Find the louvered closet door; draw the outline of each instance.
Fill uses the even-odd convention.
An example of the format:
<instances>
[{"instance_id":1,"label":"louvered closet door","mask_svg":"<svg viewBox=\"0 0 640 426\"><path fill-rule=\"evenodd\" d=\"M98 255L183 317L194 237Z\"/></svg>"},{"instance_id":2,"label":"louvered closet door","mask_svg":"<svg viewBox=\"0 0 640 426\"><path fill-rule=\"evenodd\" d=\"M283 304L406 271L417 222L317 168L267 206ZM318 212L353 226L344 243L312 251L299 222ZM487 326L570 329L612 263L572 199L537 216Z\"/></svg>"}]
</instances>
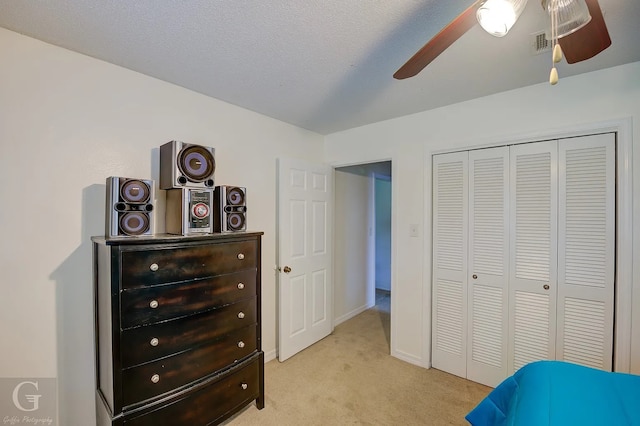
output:
<instances>
[{"instance_id":1,"label":"louvered closet door","mask_svg":"<svg viewBox=\"0 0 640 426\"><path fill-rule=\"evenodd\" d=\"M615 172L615 134L605 134L568 139L559 141L559 233L558 256L558 337L557 358L568 361L610 371L612 367L614 294Z\"/></svg>"},{"instance_id":2,"label":"louvered closet door","mask_svg":"<svg viewBox=\"0 0 640 426\"><path fill-rule=\"evenodd\" d=\"M467 265L468 217L468 152L437 155L433 157L433 316L432 359L433 367L462 377L466 376L467 283L466 279Z\"/></svg>"},{"instance_id":3,"label":"louvered closet door","mask_svg":"<svg viewBox=\"0 0 640 426\"><path fill-rule=\"evenodd\" d=\"M557 141L550 141L510 146L510 263L509 302L509 374L529 362L545 359L555 359L556 322L555 324L557 269Z\"/></svg>"},{"instance_id":4,"label":"louvered closet door","mask_svg":"<svg viewBox=\"0 0 640 426\"><path fill-rule=\"evenodd\" d=\"M509 193L509 147L497 148L469 151L469 243L468 294L467 378L489 386L497 386L507 375L508 279L509 229L508 224Z\"/></svg>"}]
</instances>

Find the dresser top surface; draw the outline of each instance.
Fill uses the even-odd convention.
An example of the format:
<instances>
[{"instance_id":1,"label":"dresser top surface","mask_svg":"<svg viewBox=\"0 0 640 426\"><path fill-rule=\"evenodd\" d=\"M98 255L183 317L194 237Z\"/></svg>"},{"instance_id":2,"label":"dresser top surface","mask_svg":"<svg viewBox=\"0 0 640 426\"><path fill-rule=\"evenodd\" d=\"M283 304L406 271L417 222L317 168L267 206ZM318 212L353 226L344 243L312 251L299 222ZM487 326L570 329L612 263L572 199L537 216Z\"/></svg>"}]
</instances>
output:
<instances>
[{"instance_id":1,"label":"dresser top surface","mask_svg":"<svg viewBox=\"0 0 640 426\"><path fill-rule=\"evenodd\" d=\"M158 243L169 243L197 241L201 241L222 242L228 240L235 240L242 238L260 236L264 234L263 232L234 232L232 233L219 233L196 235L188 235L188 236L168 234L160 234L143 236L113 237L95 236L90 239L95 243L110 245L138 245Z\"/></svg>"}]
</instances>

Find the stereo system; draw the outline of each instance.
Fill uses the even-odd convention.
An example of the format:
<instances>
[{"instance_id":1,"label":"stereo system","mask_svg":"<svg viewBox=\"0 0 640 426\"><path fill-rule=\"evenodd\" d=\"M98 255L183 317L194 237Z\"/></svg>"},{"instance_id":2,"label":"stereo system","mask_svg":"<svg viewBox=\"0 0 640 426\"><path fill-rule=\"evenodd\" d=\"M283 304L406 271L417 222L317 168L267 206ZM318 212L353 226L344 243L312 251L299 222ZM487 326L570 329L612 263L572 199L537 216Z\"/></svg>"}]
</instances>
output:
<instances>
[{"instance_id":1,"label":"stereo system","mask_svg":"<svg viewBox=\"0 0 640 426\"><path fill-rule=\"evenodd\" d=\"M107 177L106 182L106 223L105 236L110 237L151 235L153 231L153 220L154 180L149 180L119 177Z\"/></svg>"},{"instance_id":2,"label":"stereo system","mask_svg":"<svg viewBox=\"0 0 640 426\"><path fill-rule=\"evenodd\" d=\"M247 209L246 202L246 188L242 187L224 185L215 187L214 202L218 213L214 219L214 228L215 232L234 232L246 230L246 213Z\"/></svg>"},{"instance_id":3,"label":"stereo system","mask_svg":"<svg viewBox=\"0 0 640 426\"><path fill-rule=\"evenodd\" d=\"M207 233L213 233L213 210L212 212L213 193L213 189L179 188L166 190L166 213L165 218L166 232L170 234L185 235Z\"/></svg>"},{"instance_id":4,"label":"stereo system","mask_svg":"<svg viewBox=\"0 0 640 426\"><path fill-rule=\"evenodd\" d=\"M246 188L227 185L215 186L214 176L216 165L214 148L174 140L160 146L160 171L159 188L166 191L166 203L165 218L166 232L170 234L185 235L219 232L235 232L246 231ZM106 183L106 237L132 237L153 234L153 202L155 198L154 181L150 180L119 177L108 177Z\"/></svg>"},{"instance_id":5,"label":"stereo system","mask_svg":"<svg viewBox=\"0 0 640 426\"><path fill-rule=\"evenodd\" d=\"M191 144L178 141L171 141L160 146L160 180L159 185L160 189L189 188L214 188L215 158L215 148Z\"/></svg>"}]
</instances>

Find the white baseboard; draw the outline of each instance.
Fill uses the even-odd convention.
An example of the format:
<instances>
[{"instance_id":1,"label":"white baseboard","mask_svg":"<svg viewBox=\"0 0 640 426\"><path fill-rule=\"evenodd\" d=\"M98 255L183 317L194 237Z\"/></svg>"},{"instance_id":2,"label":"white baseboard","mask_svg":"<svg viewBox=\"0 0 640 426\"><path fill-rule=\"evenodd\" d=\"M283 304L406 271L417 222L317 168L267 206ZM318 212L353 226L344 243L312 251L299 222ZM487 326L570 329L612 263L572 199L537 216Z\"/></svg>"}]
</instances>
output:
<instances>
[{"instance_id":1,"label":"white baseboard","mask_svg":"<svg viewBox=\"0 0 640 426\"><path fill-rule=\"evenodd\" d=\"M424 365L424 361L422 359L411 354L396 350L392 350L390 355L401 360L417 366L429 369L429 365Z\"/></svg>"},{"instance_id":2,"label":"white baseboard","mask_svg":"<svg viewBox=\"0 0 640 426\"><path fill-rule=\"evenodd\" d=\"M272 349L272 350L264 352L264 362L266 363L275 359L276 359L277 353L276 349Z\"/></svg>"},{"instance_id":3,"label":"white baseboard","mask_svg":"<svg viewBox=\"0 0 640 426\"><path fill-rule=\"evenodd\" d=\"M371 304L366 304L355 309L339 317L334 320L334 327L352 318L368 309L374 307L375 303Z\"/></svg>"}]
</instances>

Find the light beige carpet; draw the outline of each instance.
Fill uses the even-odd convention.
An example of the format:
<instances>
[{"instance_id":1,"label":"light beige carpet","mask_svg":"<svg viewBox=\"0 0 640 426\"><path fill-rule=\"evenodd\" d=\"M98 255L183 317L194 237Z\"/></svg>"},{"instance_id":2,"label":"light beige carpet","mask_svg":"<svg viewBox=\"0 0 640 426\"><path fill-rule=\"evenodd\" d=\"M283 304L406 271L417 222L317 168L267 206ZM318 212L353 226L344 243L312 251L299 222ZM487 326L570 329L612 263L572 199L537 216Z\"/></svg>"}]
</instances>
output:
<instances>
[{"instance_id":1,"label":"light beige carpet","mask_svg":"<svg viewBox=\"0 0 640 426\"><path fill-rule=\"evenodd\" d=\"M282 363L275 360L265 364L265 409L257 410L254 403L225 423L232 426L249 425L274 426L309 425L465 425L464 416L492 389L434 369L420 368L390 356L388 295L378 295L376 306L337 326L331 335Z\"/></svg>"}]
</instances>

